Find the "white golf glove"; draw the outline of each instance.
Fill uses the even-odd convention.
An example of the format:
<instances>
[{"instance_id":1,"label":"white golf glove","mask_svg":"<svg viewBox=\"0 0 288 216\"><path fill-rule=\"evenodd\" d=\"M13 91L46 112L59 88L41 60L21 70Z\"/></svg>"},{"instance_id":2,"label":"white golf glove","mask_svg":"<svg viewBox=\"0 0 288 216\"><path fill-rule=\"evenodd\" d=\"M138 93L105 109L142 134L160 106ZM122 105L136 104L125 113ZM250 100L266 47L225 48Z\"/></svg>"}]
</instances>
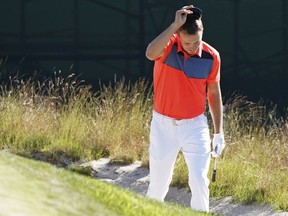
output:
<instances>
[{"instance_id":1,"label":"white golf glove","mask_svg":"<svg viewBox=\"0 0 288 216\"><path fill-rule=\"evenodd\" d=\"M213 147L213 151L211 153L212 157L218 157L222 152L225 147L225 145L224 134L222 133L216 133L218 134L214 134L212 145Z\"/></svg>"}]
</instances>

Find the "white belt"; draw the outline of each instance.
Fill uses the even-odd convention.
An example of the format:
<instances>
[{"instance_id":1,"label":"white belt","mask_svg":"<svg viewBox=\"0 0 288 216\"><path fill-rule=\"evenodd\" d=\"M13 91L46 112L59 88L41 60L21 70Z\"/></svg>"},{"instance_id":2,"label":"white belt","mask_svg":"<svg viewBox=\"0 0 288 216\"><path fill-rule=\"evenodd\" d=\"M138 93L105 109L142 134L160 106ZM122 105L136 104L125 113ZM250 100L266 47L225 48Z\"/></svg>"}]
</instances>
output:
<instances>
[{"instance_id":1,"label":"white belt","mask_svg":"<svg viewBox=\"0 0 288 216\"><path fill-rule=\"evenodd\" d=\"M173 126L177 126L186 124L190 122L196 118L182 119L178 119L169 117L156 112L157 111L153 110L153 117L159 119L163 122L171 123Z\"/></svg>"}]
</instances>

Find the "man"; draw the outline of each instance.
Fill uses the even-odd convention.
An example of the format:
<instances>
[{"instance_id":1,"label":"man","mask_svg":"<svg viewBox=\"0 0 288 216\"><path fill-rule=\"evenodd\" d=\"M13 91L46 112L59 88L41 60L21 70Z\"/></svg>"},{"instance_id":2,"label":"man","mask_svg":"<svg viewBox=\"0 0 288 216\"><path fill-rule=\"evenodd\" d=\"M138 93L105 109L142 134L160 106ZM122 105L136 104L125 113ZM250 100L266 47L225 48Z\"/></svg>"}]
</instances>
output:
<instances>
[{"instance_id":1,"label":"man","mask_svg":"<svg viewBox=\"0 0 288 216\"><path fill-rule=\"evenodd\" d=\"M155 61L154 70L154 108L150 134L149 162L150 166L150 182L147 194L148 197L163 201L168 191L172 178L174 165L180 149L184 156L189 172L189 184L192 193L191 204L191 209L209 212L209 180L207 177L210 161L211 143L207 119L204 114L206 101L207 98L214 126L213 151L212 156L216 157L220 155L224 147L222 100L220 86L220 57L218 52L211 46L202 40L203 31L202 16L202 11L198 8L188 5L176 11L174 22L148 45L146 55L148 59Z\"/></svg>"}]
</instances>

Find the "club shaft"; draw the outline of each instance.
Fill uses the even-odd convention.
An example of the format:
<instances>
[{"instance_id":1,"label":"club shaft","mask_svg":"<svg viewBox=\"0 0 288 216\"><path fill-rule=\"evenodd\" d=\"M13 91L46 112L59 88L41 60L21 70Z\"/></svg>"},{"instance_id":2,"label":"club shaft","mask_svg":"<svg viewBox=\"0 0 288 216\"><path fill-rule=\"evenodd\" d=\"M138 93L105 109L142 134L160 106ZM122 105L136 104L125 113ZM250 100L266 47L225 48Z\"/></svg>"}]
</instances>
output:
<instances>
[{"instance_id":1,"label":"club shaft","mask_svg":"<svg viewBox=\"0 0 288 216\"><path fill-rule=\"evenodd\" d=\"M215 182L216 181L216 177L217 165L216 167L217 162L217 158L215 156L214 160L214 164L212 176L212 182Z\"/></svg>"}]
</instances>

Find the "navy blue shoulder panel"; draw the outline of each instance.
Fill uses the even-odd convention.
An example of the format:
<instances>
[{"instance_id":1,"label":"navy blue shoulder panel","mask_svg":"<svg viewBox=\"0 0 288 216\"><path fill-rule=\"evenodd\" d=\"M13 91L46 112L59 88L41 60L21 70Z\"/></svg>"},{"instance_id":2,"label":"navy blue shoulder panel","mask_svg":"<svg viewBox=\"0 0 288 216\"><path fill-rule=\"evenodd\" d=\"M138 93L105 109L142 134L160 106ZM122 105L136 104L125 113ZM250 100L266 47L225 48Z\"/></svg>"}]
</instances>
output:
<instances>
[{"instance_id":1,"label":"navy blue shoulder panel","mask_svg":"<svg viewBox=\"0 0 288 216\"><path fill-rule=\"evenodd\" d=\"M175 69L181 70L185 73L188 78L207 79L211 71L213 63L213 56L209 53L205 51L202 51L202 55L201 58L197 56L193 57L194 56L187 58L184 62L184 57L182 52L178 53L177 50L177 45L175 44L172 48L170 52L164 61L164 64L166 64L171 67Z\"/></svg>"},{"instance_id":2,"label":"navy blue shoulder panel","mask_svg":"<svg viewBox=\"0 0 288 216\"><path fill-rule=\"evenodd\" d=\"M175 69L182 70L183 70L184 58L183 54L181 52L181 54L177 52L177 44L174 44L170 52L164 61L164 63L171 67Z\"/></svg>"},{"instance_id":3,"label":"navy blue shoulder panel","mask_svg":"<svg viewBox=\"0 0 288 216\"><path fill-rule=\"evenodd\" d=\"M201 58L209 59L213 60L213 57L209 52L202 50L202 54Z\"/></svg>"}]
</instances>

